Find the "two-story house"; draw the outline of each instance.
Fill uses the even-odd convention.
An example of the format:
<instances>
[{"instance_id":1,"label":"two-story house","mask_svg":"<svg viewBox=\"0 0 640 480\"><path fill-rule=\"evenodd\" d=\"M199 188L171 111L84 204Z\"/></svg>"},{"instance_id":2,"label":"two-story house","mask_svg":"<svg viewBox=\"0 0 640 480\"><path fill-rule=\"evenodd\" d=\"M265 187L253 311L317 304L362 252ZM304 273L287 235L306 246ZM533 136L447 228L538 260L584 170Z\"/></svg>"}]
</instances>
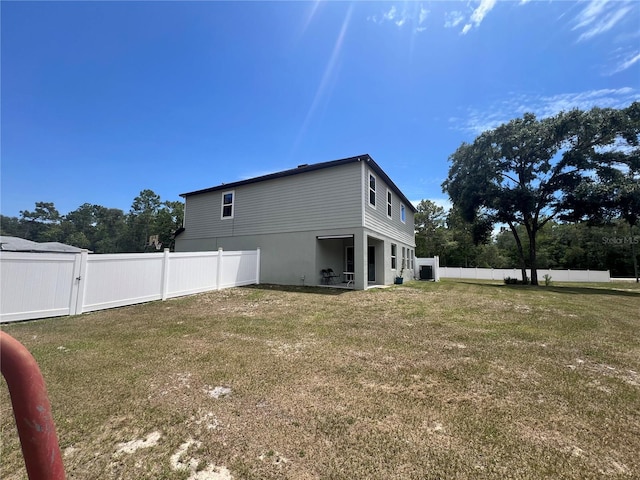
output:
<instances>
[{"instance_id":1,"label":"two-story house","mask_svg":"<svg viewBox=\"0 0 640 480\"><path fill-rule=\"evenodd\" d=\"M396 276L413 274L415 254L414 223L415 207L371 157L366 155L309 165L301 165L293 169L183 194L185 201L184 227L176 237L176 251L231 250L261 249L261 282L288 285L320 285L328 283L362 289L375 285L393 284ZM336 277L326 278L321 272L331 269Z\"/></svg>"}]
</instances>

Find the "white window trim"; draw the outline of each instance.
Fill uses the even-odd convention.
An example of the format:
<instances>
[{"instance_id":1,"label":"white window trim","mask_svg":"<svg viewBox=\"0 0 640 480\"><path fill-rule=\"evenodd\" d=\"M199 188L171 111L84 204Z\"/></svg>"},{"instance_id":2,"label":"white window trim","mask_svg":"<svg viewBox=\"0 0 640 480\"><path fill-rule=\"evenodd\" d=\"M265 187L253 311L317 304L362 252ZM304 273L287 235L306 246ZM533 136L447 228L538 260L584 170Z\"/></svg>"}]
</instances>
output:
<instances>
[{"instance_id":1,"label":"white window trim","mask_svg":"<svg viewBox=\"0 0 640 480\"><path fill-rule=\"evenodd\" d=\"M387 202L387 217L392 220L392 205L393 195L391 191L387 187L387 194L386 198Z\"/></svg>"},{"instance_id":2,"label":"white window trim","mask_svg":"<svg viewBox=\"0 0 640 480\"><path fill-rule=\"evenodd\" d=\"M377 207L377 189L378 185L377 178L370 170L367 179L368 180L367 187L367 204L372 208L376 209ZM371 177L375 178L374 179L375 188L372 191L370 184L371 186ZM374 199L375 203L373 205L370 200L371 198L371 192L373 191L374 195Z\"/></svg>"},{"instance_id":3,"label":"white window trim","mask_svg":"<svg viewBox=\"0 0 640 480\"><path fill-rule=\"evenodd\" d=\"M391 256L390 254L391 262L391 268L393 271L397 270L397 244L392 243L391 246ZM394 246L395 248L395 255L394 252ZM394 267L394 263L396 264Z\"/></svg>"},{"instance_id":4,"label":"white window trim","mask_svg":"<svg viewBox=\"0 0 640 480\"><path fill-rule=\"evenodd\" d=\"M222 220L226 220L233 219L235 214L235 201L236 199L235 194L235 190L230 190L232 191L228 191L222 192L221 197L221 211L220 215ZM231 215L229 216L224 216L224 206L225 208L224 198L226 194L231 194L232 196L231 209Z\"/></svg>"},{"instance_id":5,"label":"white window trim","mask_svg":"<svg viewBox=\"0 0 640 480\"><path fill-rule=\"evenodd\" d=\"M400 219L402 223L406 223L406 207L405 205L401 203L400 206Z\"/></svg>"}]
</instances>

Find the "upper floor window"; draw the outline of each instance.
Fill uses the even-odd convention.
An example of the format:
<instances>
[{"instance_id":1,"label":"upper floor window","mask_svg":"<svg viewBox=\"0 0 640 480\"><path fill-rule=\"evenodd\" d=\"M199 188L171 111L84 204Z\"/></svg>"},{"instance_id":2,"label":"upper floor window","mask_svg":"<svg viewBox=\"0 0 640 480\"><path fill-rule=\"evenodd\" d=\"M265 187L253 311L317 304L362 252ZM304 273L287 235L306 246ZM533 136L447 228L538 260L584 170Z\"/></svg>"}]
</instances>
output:
<instances>
[{"instance_id":1,"label":"upper floor window","mask_svg":"<svg viewBox=\"0 0 640 480\"><path fill-rule=\"evenodd\" d=\"M376 206L376 178L373 174L369 174L369 204L374 207Z\"/></svg>"},{"instance_id":2,"label":"upper floor window","mask_svg":"<svg viewBox=\"0 0 640 480\"><path fill-rule=\"evenodd\" d=\"M390 219L392 216L392 195L391 191L387 190L387 214Z\"/></svg>"},{"instance_id":3,"label":"upper floor window","mask_svg":"<svg viewBox=\"0 0 640 480\"><path fill-rule=\"evenodd\" d=\"M232 191L222 193L222 203L221 218L224 219L233 218L234 214L234 192Z\"/></svg>"},{"instance_id":4,"label":"upper floor window","mask_svg":"<svg viewBox=\"0 0 640 480\"><path fill-rule=\"evenodd\" d=\"M401 204L400 207L400 218L402 222L402 223L406 223L406 214L405 205Z\"/></svg>"}]
</instances>

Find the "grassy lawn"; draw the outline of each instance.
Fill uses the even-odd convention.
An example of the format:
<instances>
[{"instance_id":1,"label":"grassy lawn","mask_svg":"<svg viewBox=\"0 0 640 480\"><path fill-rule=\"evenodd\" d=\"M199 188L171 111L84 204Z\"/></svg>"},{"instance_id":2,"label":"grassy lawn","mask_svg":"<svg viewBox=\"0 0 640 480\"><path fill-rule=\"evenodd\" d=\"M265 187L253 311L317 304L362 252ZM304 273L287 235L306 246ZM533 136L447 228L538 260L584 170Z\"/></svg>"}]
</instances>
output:
<instances>
[{"instance_id":1,"label":"grassy lawn","mask_svg":"<svg viewBox=\"0 0 640 480\"><path fill-rule=\"evenodd\" d=\"M444 281L439 283L419 282L362 292L304 288L248 287L70 317L4 325L3 329L27 346L39 362L47 383L69 479L389 479L488 478L539 479L640 478L640 289L636 283L554 285L550 287L505 286L497 283ZM5 382L0 388L2 451L0 455L0 477L6 480L26 478Z\"/></svg>"}]
</instances>

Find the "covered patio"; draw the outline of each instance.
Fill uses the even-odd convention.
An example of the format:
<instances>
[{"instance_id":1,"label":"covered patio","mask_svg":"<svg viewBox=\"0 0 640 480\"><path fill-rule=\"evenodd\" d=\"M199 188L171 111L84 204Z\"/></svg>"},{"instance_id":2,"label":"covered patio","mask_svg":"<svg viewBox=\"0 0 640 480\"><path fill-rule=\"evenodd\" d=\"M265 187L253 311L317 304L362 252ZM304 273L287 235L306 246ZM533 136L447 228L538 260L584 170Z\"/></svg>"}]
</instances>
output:
<instances>
[{"instance_id":1,"label":"covered patio","mask_svg":"<svg viewBox=\"0 0 640 480\"><path fill-rule=\"evenodd\" d=\"M382 285L384 284L384 241L368 236L366 252L360 252L354 234L340 234L338 235L317 235L316 254L316 269L318 274L317 285L338 288L348 288L353 289L357 283L358 271L363 271L366 276L365 288ZM366 268L358 268L357 259L364 259L366 263Z\"/></svg>"},{"instance_id":2,"label":"covered patio","mask_svg":"<svg viewBox=\"0 0 640 480\"><path fill-rule=\"evenodd\" d=\"M353 288L355 274L354 251L354 234L345 234L343 235L325 235L317 236L316 263L318 277L317 285L341 288Z\"/></svg>"}]
</instances>

